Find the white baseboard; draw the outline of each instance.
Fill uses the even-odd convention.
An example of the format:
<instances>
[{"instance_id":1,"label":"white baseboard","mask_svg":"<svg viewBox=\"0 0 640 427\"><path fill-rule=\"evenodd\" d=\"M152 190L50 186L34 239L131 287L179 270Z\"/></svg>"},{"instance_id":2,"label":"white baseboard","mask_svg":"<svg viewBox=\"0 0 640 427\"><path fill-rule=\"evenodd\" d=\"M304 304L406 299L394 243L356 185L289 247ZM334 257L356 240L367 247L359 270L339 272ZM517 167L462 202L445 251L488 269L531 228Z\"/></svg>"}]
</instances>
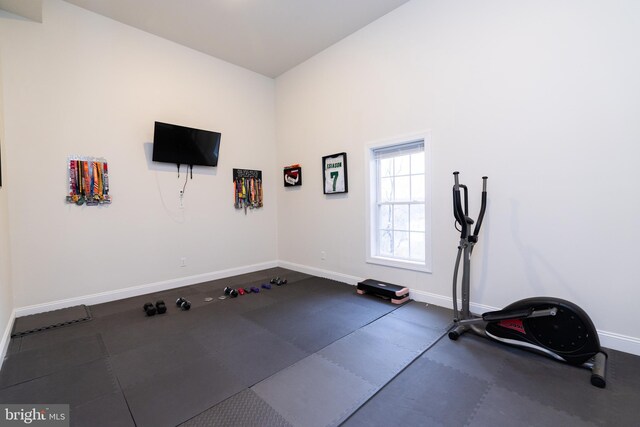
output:
<instances>
[{"instance_id":1,"label":"white baseboard","mask_svg":"<svg viewBox=\"0 0 640 427\"><path fill-rule=\"evenodd\" d=\"M640 356L640 338L632 337L605 331L598 330L598 335L602 346L624 352Z\"/></svg>"},{"instance_id":2,"label":"white baseboard","mask_svg":"<svg viewBox=\"0 0 640 427\"><path fill-rule=\"evenodd\" d=\"M308 266L293 263L285 261L278 261L278 266L284 268L308 274L333 280L352 285L355 285L364 279L362 278L345 274Z\"/></svg>"},{"instance_id":3,"label":"white baseboard","mask_svg":"<svg viewBox=\"0 0 640 427\"><path fill-rule=\"evenodd\" d=\"M9 318L4 332L0 340L0 369L1 369L6 356L9 344L11 338L11 334L16 316L16 312L17 311L13 310Z\"/></svg>"},{"instance_id":4,"label":"white baseboard","mask_svg":"<svg viewBox=\"0 0 640 427\"><path fill-rule=\"evenodd\" d=\"M176 288L195 284L253 272L279 266L276 260L267 262L202 274L168 280L111 291L77 297L45 303L22 307L15 309L15 317L35 314L70 307L82 304L91 305L103 303L117 300Z\"/></svg>"}]
</instances>

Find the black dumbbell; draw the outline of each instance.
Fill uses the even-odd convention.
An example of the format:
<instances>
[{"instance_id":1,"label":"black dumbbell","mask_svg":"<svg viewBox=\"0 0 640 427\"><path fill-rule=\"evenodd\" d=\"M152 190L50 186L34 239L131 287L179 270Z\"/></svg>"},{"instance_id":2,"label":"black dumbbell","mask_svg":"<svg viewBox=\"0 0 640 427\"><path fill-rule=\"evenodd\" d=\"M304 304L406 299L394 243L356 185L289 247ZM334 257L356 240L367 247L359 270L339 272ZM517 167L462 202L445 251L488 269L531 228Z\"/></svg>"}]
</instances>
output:
<instances>
[{"instance_id":1,"label":"black dumbbell","mask_svg":"<svg viewBox=\"0 0 640 427\"><path fill-rule=\"evenodd\" d=\"M279 286L283 285L287 283L287 279L279 279L274 283L278 286Z\"/></svg>"},{"instance_id":2,"label":"black dumbbell","mask_svg":"<svg viewBox=\"0 0 640 427\"><path fill-rule=\"evenodd\" d=\"M166 305L163 300L159 300L156 303L157 314L162 314L166 313L167 309Z\"/></svg>"},{"instance_id":3,"label":"black dumbbell","mask_svg":"<svg viewBox=\"0 0 640 427\"><path fill-rule=\"evenodd\" d=\"M234 289L229 287L225 287L224 289L224 293L232 298L234 298L238 296L238 291Z\"/></svg>"},{"instance_id":4,"label":"black dumbbell","mask_svg":"<svg viewBox=\"0 0 640 427\"><path fill-rule=\"evenodd\" d=\"M181 308L184 311L186 311L190 309L191 305L191 303L187 300L181 297L176 300L176 306Z\"/></svg>"},{"instance_id":5,"label":"black dumbbell","mask_svg":"<svg viewBox=\"0 0 640 427\"><path fill-rule=\"evenodd\" d=\"M274 278L273 277L270 281L271 284L276 284L279 280L280 282L280 278L278 277Z\"/></svg>"},{"instance_id":6,"label":"black dumbbell","mask_svg":"<svg viewBox=\"0 0 640 427\"><path fill-rule=\"evenodd\" d=\"M152 303L145 303L143 307L143 309L145 312L147 316L151 316L155 315L157 310L156 309Z\"/></svg>"}]
</instances>

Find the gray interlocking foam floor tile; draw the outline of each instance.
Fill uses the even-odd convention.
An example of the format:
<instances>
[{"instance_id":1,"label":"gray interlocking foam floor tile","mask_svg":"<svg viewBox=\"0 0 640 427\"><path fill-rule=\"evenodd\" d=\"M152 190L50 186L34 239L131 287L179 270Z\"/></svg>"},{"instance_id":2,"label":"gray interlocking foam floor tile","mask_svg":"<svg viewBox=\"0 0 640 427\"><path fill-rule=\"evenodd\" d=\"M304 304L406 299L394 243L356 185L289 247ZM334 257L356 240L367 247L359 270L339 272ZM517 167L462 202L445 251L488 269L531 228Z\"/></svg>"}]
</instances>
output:
<instances>
[{"instance_id":1,"label":"gray interlocking foam floor tile","mask_svg":"<svg viewBox=\"0 0 640 427\"><path fill-rule=\"evenodd\" d=\"M252 387L252 390L294 426L303 426L307 427L337 425L359 405L375 392L375 386L345 369L318 355L311 355Z\"/></svg>"},{"instance_id":2,"label":"gray interlocking foam floor tile","mask_svg":"<svg viewBox=\"0 0 640 427\"><path fill-rule=\"evenodd\" d=\"M239 381L234 374L223 367L211 356L207 356L174 369L154 376L129 387L123 388L125 397L137 426L171 426L180 424L244 389L243 385Z\"/></svg>"},{"instance_id":3,"label":"gray interlocking foam floor tile","mask_svg":"<svg viewBox=\"0 0 640 427\"><path fill-rule=\"evenodd\" d=\"M380 336L402 348L412 351L419 352L423 351L439 338L441 337L444 331L420 326L412 322L406 321L396 317L390 316L386 316L374 322L363 327L362 330L376 336Z\"/></svg>"},{"instance_id":4,"label":"gray interlocking foam floor tile","mask_svg":"<svg viewBox=\"0 0 640 427\"><path fill-rule=\"evenodd\" d=\"M122 392L118 392L106 395L78 406L71 409L70 420L71 426L84 427L135 427L135 424L130 413Z\"/></svg>"},{"instance_id":5,"label":"gray interlocking foam floor tile","mask_svg":"<svg viewBox=\"0 0 640 427\"><path fill-rule=\"evenodd\" d=\"M206 349L187 333L167 335L163 340L145 341L143 345L120 353L111 357L113 369L122 387L127 388L150 378L189 364L206 354Z\"/></svg>"},{"instance_id":6,"label":"gray interlocking foam floor tile","mask_svg":"<svg viewBox=\"0 0 640 427\"><path fill-rule=\"evenodd\" d=\"M590 384L590 371L585 369L558 362L549 358L518 349L504 348L504 356L501 361L503 367L496 373L494 381L496 385L518 394L524 398L533 400L545 406L553 407L558 410L596 424L605 425L611 418L610 405L602 404L611 400L613 396L608 390L595 387Z\"/></svg>"},{"instance_id":7,"label":"gray interlocking foam floor tile","mask_svg":"<svg viewBox=\"0 0 640 427\"><path fill-rule=\"evenodd\" d=\"M76 365L81 365L105 357L106 351L99 335L94 335L65 342L44 348L26 351L11 355L6 360L0 373L0 389L19 383L48 375Z\"/></svg>"},{"instance_id":8,"label":"gray interlocking foam floor tile","mask_svg":"<svg viewBox=\"0 0 640 427\"><path fill-rule=\"evenodd\" d=\"M9 344L7 350L7 356L12 356L10 355L15 354L21 351L22 337L15 337L10 339Z\"/></svg>"},{"instance_id":9,"label":"gray interlocking foam floor tile","mask_svg":"<svg viewBox=\"0 0 640 427\"><path fill-rule=\"evenodd\" d=\"M15 320L12 336L22 336L39 331L46 330L65 325L90 320L91 314L86 306L80 305L72 307L20 317Z\"/></svg>"},{"instance_id":10,"label":"gray interlocking foam floor tile","mask_svg":"<svg viewBox=\"0 0 640 427\"><path fill-rule=\"evenodd\" d=\"M505 351L505 346L470 333L466 333L455 341L451 341L446 337L432 348L428 352L426 356L432 360L456 369L483 380L493 382L497 373L503 368L503 359L509 355L509 351Z\"/></svg>"},{"instance_id":11,"label":"gray interlocking foam floor tile","mask_svg":"<svg viewBox=\"0 0 640 427\"><path fill-rule=\"evenodd\" d=\"M50 346L54 346L64 342L69 342L79 338L87 337L99 334L99 329L95 319L87 322L76 323L53 329L37 333L26 335L21 338L21 346L20 351L25 351L43 348Z\"/></svg>"},{"instance_id":12,"label":"gray interlocking foam floor tile","mask_svg":"<svg viewBox=\"0 0 640 427\"><path fill-rule=\"evenodd\" d=\"M391 312L391 316L426 327L439 330L447 329L452 323L453 315L453 311L449 309L415 301L412 301L399 307L398 309Z\"/></svg>"},{"instance_id":13,"label":"gray interlocking foam floor tile","mask_svg":"<svg viewBox=\"0 0 640 427\"><path fill-rule=\"evenodd\" d=\"M320 304L310 307L306 305L292 304L289 300L243 314L245 318L279 336L286 341L309 353L315 352L376 318L367 308L346 303L326 304Z\"/></svg>"},{"instance_id":14,"label":"gray interlocking foam floor tile","mask_svg":"<svg viewBox=\"0 0 640 427\"><path fill-rule=\"evenodd\" d=\"M72 408L99 398L105 395L118 392L118 386L107 359L100 359L86 364L73 366L49 375L8 387L0 390L0 403L23 403L27 402L60 403L70 404Z\"/></svg>"},{"instance_id":15,"label":"gray interlocking foam floor tile","mask_svg":"<svg viewBox=\"0 0 640 427\"><path fill-rule=\"evenodd\" d=\"M534 427L565 426L574 426L595 427L597 424L541 404L518 394L497 386L493 386L477 406L476 411L467 425L473 427L517 426L522 425Z\"/></svg>"},{"instance_id":16,"label":"gray interlocking foam floor tile","mask_svg":"<svg viewBox=\"0 0 640 427\"><path fill-rule=\"evenodd\" d=\"M288 427L292 426L286 420L250 389L246 389L202 413L181 425L183 427L236 427L240 426L245 427Z\"/></svg>"},{"instance_id":17,"label":"gray interlocking foam floor tile","mask_svg":"<svg viewBox=\"0 0 640 427\"><path fill-rule=\"evenodd\" d=\"M380 388L415 358L420 354L416 351L412 351L396 345L381 336L374 335L365 331L359 330L331 344L317 353L322 356L345 368Z\"/></svg>"},{"instance_id":18,"label":"gray interlocking foam floor tile","mask_svg":"<svg viewBox=\"0 0 640 427\"><path fill-rule=\"evenodd\" d=\"M142 346L147 342L163 341L176 334L181 334L206 322L210 314L208 309L202 307L185 311L172 311L165 314L147 317L141 308L132 313L110 316L93 320L99 325L104 342L109 354L113 356L122 352Z\"/></svg>"},{"instance_id":19,"label":"gray interlocking foam floor tile","mask_svg":"<svg viewBox=\"0 0 640 427\"><path fill-rule=\"evenodd\" d=\"M350 417L344 425L349 426L429 426L433 425L464 426L489 388L488 383L421 356Z\"/></svg>"},{"instance_id":20,"label":"gray interlocking foam floor tile","mask_svg":"<svg viewBox=\"0 0 640 427\"><path fill-rule=\"evenodd\" d=\"M306 357L308 354L269 331L254 329L254 334L232 340L227 340L225 346L220 346L214 341L209 341L209 349L215 355L218 362L234 374L235 378L245 386L249 387Z\"/></svg>"},{"instance_id":21,"label":"gray interlocking foam floor tile","mask_svg":"<svg viewBox=\"0 0 640 427\"><path fill-rule=\"evenodd\" d=\"M640 395L640 357L626 353L613 350L607 350L608 355L607 368L607 394L611 395L610 401L607 402L611 410L609 423L616 426L637 425L640 418L640 407L638 404L638 399Z\"/></svg>"}]
</instances>

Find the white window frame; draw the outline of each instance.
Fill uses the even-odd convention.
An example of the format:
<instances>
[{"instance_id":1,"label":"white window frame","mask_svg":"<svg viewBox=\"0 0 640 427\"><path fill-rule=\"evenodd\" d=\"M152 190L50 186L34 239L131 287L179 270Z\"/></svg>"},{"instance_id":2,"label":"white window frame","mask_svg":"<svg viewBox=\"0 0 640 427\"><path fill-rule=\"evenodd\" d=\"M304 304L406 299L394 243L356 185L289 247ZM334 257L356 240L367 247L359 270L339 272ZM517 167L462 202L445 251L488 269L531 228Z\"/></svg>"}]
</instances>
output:
<instances>
[{"instance_id":1,"label":"white window frame","mask_svg":"<svg viewBox=\"0 0 640 427\"><path fill-rule=\"evenodd\" d=\"M366 145L366 153L365 158L368 162L368 167L365 167L366 174L365 181L367 188L366 193L367 197L366 228L367 243L366 248L367 252L366 259L367 263L411 270L432 273L432 241L431 206L432 199L431 188L431 139L429 131L413 134L400 136L382 141L373 142ZM378 189L377 179L378 175L375 154L376 150L420 141L424 142L425 213L425 258L424 262L386 257L377 255L378 240L377 213L378 203L377 199Z\"/></svg>"}]
</instances>

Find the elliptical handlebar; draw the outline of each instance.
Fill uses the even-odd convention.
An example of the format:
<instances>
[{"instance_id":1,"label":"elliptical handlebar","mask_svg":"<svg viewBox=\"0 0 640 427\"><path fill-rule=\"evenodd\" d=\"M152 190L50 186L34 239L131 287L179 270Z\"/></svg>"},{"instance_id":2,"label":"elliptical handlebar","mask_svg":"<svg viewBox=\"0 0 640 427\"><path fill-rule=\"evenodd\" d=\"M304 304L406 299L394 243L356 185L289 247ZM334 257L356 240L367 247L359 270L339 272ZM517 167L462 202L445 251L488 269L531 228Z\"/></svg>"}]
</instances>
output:
<instances>
[{"instance_id":1,"label":"elliptical handlebar","mask_svg":"<svg viewBox=\"0 0 640 427\"><path fill-rule=\"evenodd\" d=\"M468 208L467 187L459 184L459 171L453 172L454 178L455 183L453 189L453 204L454 216L457 222L461 227L461 238L465 239L468 235L468 227L466 219L466 213L468 212L463 211L460 190L461 186L464 190L465 194L465 207Z\"/></svg>"},{"instance_id":2,"label":"elliptical handlebar","mask_svg":"<svg viewBox=\"0 0 640 427\"><path fill-rule=\"evenodd\" d=\"M486 176L482 176L483 183L483 187L482 196L481 207L476 225L473 235L476 239L476 241L480 230L485 212L486 208L487 198L487 183L488 177Z\"/></svg>"},{"instance_id":3,"label":"elliptical handlebar","mask_svg":"<svg viewBox=\"0 0 640 427\"><path fill-rule=\"evenodd\" d=\"M483 176L483 185L481 207L473 234L470 234L470 225L473 224L473 220L468 217L468 193L466 185L460 184L459 177L459 171L452 172L454 176L453 197L453 204L454 216L461 229L461 239L466 239L468 238L475 243L480 230L486 209L487 197L487 176ZM461 187L464 191L464 208L463 210L461 195Z\"/></svg>"}]
</instances>

